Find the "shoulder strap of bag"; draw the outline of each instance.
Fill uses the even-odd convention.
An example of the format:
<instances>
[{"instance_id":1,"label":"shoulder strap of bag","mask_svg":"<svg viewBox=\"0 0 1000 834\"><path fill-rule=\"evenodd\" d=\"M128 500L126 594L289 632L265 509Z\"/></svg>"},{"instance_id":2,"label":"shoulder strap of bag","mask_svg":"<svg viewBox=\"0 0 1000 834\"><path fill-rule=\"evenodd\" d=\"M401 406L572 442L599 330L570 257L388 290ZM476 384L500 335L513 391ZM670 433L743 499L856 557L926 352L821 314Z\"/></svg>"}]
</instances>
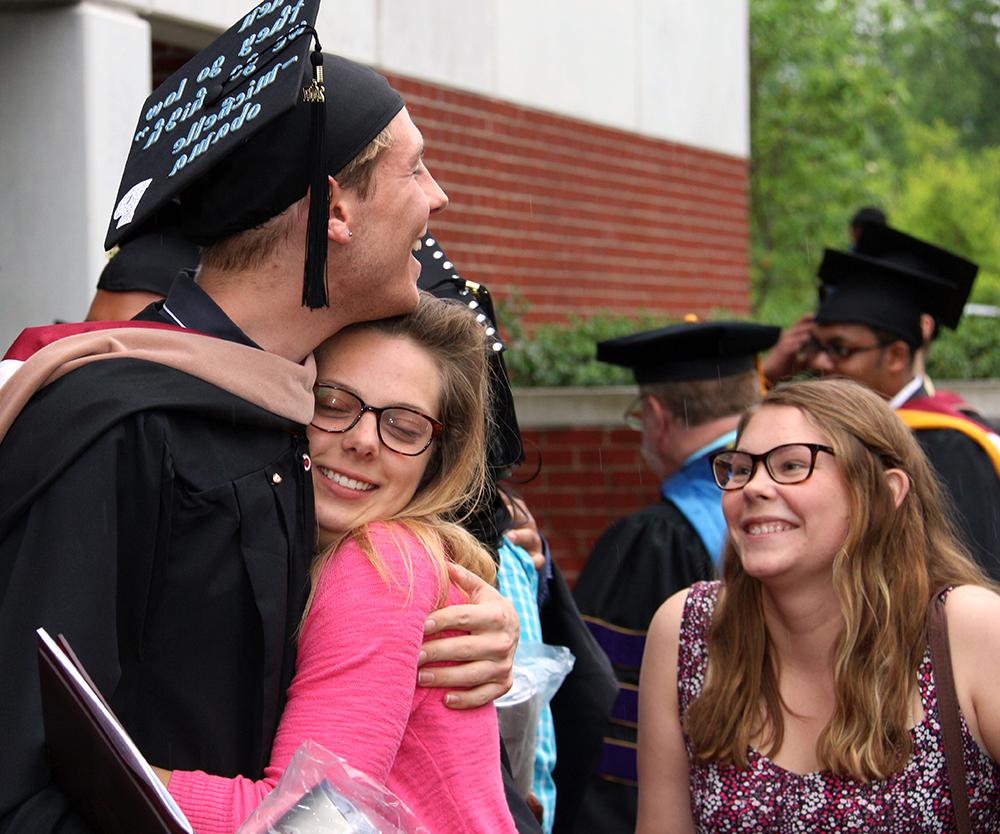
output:
<instances>
[{"instance_id":1,"label":"shoulder strap of bag","mask_svg":"<svg viewBox=\"0 0 1000 834\"><path fill-rule=\"evenodd\" d=\"M971 820L969 810L958 700L955 691L945 613L945 601L942 595L944 589L939 589L932 597L928 608L927 621L930 648L935 680L943 747L956 826L959 834L971 834Z\"/></svg>"}]
</instances>

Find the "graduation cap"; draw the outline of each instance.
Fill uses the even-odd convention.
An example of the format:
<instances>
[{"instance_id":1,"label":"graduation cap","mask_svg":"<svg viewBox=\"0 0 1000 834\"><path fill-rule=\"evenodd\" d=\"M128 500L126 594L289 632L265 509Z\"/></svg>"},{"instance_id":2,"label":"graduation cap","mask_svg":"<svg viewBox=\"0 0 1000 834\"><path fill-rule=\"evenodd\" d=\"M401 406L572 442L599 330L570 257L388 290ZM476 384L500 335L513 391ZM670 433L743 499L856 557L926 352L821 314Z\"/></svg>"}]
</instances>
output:
<instances>
[{"instance_id":1,"label":"graduation cap","mask_svg":"<svg viewBox=\"0 0 1000 834\"><path fill-rule=\"evenodd\" d=\"M509 379L502 355L504 347L497 329L497 318L490 294L485 286L462 278L434 236L428 234L421 240L421 249L414 254L422 266L417 286L439 298L455 300L465 304L483 327L490 347L489 363L490 368L495 434L490 438L489 461L491 467L499 471L508 469L521 462L523 455L520 433Z\"/></svg>"},{"instance_id":2,"label":"graduation cap","mask_svg":"<svg viewBox=\"0 0 1000 834\"><path fill-rule=\"evenodd\" d=\"M780 336L780 328L739 321L715 321L678 324L603 341L597 344L597 360L630 368L638 384L713 379L731 376L756 368L756 354L773 346Z\"/></svg>"},{"instance_id":3,"label":"graduation cap","mask_svg":"<svg viewBox=\"0 0 1000 834\"><path fill-rule=\"evenodd\" d=\"M107 248L137 235L163 205L178 199L183 217L182 231L201 246L257 226L280 213L311 189L303 301L310 308L326 306L326 213L328 209L327 175L335 175L374 139L403 107L401 96L376 72L337 56L323 54L314 27L320 0L265 0L160 85L146 100L138 120L105 243Z\"/></svg>"},{"instance_id":4,"label":"graduation cap","mask_svg":"<svg viewBox=\"0 0 1000 834\"><path fill-rule=\"evenodd\" d=\"M927 273L917 266L906 266L902 263L852 252L826 249L818 273L822 280L815 320L820 325L843 323L859 324L883 330L905 341L914 349L923 342L920 324L921 314L928 313L949 327L954 327L959 319L953 310L954 285Z\"/></svg>"},{"instance_id":5,"label":"graduation cap","mask_svg":"<svg viewBox=\"0 0 1000 834\"><path fill-rule=\"evenodd\" d=\"M957 327L978 271L978 265L958 255L886 225L866 224L854 248L855 253L889 262L903 270L944 281L952 285L953 291L948 298L939 299L937 310L928 309L921 311L932 315L939 322L952 329Z\"/></svg>"},{"instance_id":6,"label":"graduation cap","mask_svg":"<svg viewBox=\"0 0 1000 834\"><path fill-rule=\"evenodd\" d=\"M504 346L497 330L497 318L490 294L485 286L463 279L434 236L428 233L421 241L421 248L414 254L422 266L417 287L438 297L463 303L483 327L490 347L487 361L490 380L491 430L487 438L487 461L489 500L483 501L473 510L464 523L467 530L496 555L496 549L502 532L510 527L511 518L500 496L497 482L509 476L512 468L523 461L524 454L512 391L503 357Z\"/></svg>"},{"instance_id":7,"label":"graduation cap","mask_svg":"<svg viewBox=\"0 0 1000 834\"><path fill-rule=\"evenodd\" d=\"M199 250L197 245L181 233L178 227L180 216L176 204L169 204L138 235L122 243L103 269L97 284L98 289L114 292L143 291L166 296L177 274L184 269L194 269L199 263Z\"/></svg>"}]
</instances>

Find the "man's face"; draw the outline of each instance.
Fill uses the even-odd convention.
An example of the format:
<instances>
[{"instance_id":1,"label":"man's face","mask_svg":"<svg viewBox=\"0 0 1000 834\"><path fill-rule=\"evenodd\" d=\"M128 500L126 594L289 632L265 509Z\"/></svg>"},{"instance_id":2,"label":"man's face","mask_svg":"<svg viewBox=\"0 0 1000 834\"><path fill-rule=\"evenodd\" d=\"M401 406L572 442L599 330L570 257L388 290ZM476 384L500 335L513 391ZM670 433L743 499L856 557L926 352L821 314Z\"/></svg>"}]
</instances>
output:
<instances>
[{"instance_id":1,"label":"man's face","mask_svg":"<svg viewBox=\"0 0 1000 834\"><path fill-rule=\"evenodd\" d=\"M426 232L430 214L443 210L448 205L448 198L423 163L423 139L405 108L388 124L393 136L393 146L377 161L373 182L373 192L369 198L358 202L351 226L354 257L346 291L364 305L362 318L371 320L409 312L417 303L416 283L421 266L412 253Z\"/></svg>"},{"instance_id":2,"label":"man's face","mask_svg":"<svg viewBox=\"0 0 1000 834\"><path fill-rule=\"evenodd\" d=\"M807 355L807 365L814 373L849 378L865 385L889 399L898 391L901 385L887 366L885 355L887 345L880 343L875 333L867 326L856 324L813 324L811 328L811 339L805 350Z\"/></svg>"}]
</instances>

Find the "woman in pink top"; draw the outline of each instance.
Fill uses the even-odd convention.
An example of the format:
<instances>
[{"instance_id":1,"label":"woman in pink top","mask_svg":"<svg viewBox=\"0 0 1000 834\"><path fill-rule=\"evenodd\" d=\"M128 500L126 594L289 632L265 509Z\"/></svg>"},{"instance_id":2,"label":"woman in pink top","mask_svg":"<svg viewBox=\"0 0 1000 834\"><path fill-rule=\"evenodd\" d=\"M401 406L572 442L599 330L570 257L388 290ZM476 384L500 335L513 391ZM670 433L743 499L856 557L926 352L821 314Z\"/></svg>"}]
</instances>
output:
<instances>
[{"instance_id":1,"label":"woman in pink top","mask_svg":"<svg viewBox=\"0 0 1000 834\"><path fill-rule=\"evenodd\" d=\"M166 774L168 787L199 834L227 834L235 830L277 782L295 750L306 739L322 745L397 794L430 832L493 834L516 831L503 794L496 715L492 704L460 712L444 706L445 689L416 687L427 616L442 605L467 601L455 579L455 563L492 582L495 570L489 554L456 522L481 494L484 482L484 421L487 377L482 329L462 306L423 296L416 311L404 317L354 325L327 341L317 353L316 411L309 435L315 486L319 554L314 567L314 586L299 638L296 672L264 779L224 778L195 771Z\"/></svg>"}]
</instances>

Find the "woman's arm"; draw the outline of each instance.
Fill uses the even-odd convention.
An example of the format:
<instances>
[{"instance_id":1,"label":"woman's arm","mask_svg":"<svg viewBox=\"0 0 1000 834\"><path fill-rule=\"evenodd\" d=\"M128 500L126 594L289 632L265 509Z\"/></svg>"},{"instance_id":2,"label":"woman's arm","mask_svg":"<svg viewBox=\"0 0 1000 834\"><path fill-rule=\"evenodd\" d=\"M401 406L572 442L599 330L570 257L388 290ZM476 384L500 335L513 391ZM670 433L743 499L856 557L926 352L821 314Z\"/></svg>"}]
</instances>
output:
<instances>
[{"instance_id":1,"label":"woman's arm","mask_svg":"<svg viewBox=\"0 0 1000 834\"><path fill-rule=\"evenodd\" d=\"M1000 762L1000 687L996 684L1000 679L1000 596L988 589L974 586L959 586L947 596L946 612L955 686L960 706L974 739L994 760Z\"/></svg>"},{"instance_id":2,"label":"woman's arm","mask_svg":"<svg viewBox=\"0 0 1000 834\"><path fill-rule=\"evenodd\" d=\"M308 738L342 757L380 783L384 783L393 764L411 712L425 620L437 600L437 575L428 555L410 534L395 526L395 536L408 550L414 573L411 593L403 556L386 527L372 525L372 541L392 579L387 583L352 539L344 543L326 562L299 639L296 670L263 780L256 781L240 777L226 779L197 772L173 771L168 786L199 834L232 832L273 788L298 746Z\"/></svg>"},{"instance_id":3,"label":"woman's arm","mask_svg":"<svg viewBox=\"0 0 1000 834\"><path fill-rule=\"evenodd\" d=\"M690 807L688 763L680 722L677 688L677 665L680 622L688 592L684 590L670 597L659 609L653 619L647 637L641 668L639 695L638 768L639 785L637 834L656 834L667 831L677 834L693 833L695 829Z\"/></svg>"}]
</instances>

